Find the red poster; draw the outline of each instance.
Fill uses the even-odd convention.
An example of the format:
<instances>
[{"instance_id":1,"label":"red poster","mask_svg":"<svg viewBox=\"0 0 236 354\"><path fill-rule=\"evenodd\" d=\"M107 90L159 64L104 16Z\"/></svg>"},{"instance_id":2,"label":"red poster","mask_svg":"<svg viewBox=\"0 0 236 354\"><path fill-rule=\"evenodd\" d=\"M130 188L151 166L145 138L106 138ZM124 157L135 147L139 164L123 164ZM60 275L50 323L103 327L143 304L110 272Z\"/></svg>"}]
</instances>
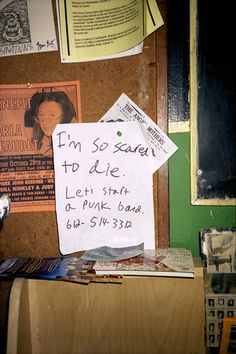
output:
<instances>
[{"instance_id":1,"label":"red poster","mask_svg":"<svg viewBox=\"0 0 236 354\"><path fill-rule=\"evenodd\" d=\"M11 202L11 212L44 211L55 210L55 199L54 176L52 153L52 144L51 135L57 123L76 123L81 122L81 111L80 88L79 80L67 82L47 83L19 85L0 85L0 195L9 195Z\"/></svg>"}]
</instances>

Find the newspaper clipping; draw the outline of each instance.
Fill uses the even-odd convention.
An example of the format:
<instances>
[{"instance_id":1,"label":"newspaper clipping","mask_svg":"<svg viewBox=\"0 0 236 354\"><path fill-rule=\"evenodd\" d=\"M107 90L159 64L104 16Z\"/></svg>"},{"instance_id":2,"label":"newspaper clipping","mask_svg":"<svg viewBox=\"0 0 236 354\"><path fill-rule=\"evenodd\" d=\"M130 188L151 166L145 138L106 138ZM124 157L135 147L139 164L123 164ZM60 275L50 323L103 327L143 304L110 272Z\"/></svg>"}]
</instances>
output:
<instances>
[{"instance_id":1,"label":"newspaper clipping","mask_svg":"<svg viewBox=\"0 0 236 354\"><path fill-rule=\"evenodd\" d=\"M80 87L79 81L69 81L71 82L17 85L0 85L0 191L0 195L7 195L11 201L11 212L44 211L55 210L54 168L53 170L51 135L57 123L75 123L81 121Z\"/></svg>"}]
</instances>

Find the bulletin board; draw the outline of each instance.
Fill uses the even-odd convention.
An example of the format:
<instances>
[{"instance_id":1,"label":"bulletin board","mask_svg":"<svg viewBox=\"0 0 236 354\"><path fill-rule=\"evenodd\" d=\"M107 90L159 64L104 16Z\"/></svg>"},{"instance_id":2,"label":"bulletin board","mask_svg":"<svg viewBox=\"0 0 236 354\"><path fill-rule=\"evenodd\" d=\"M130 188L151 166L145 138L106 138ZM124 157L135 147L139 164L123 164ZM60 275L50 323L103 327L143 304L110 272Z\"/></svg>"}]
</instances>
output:
<instances>
[{"instance_id":1,"label":"bulletin board","mask_svg":"<svg viewBox=\"0 0 236 354\"><path fill-rule=\"evenodd\" d=\"M5 57L0 58L0 65L1 69L0 78L1 84L16 84L58 82L80 80L82 122L97 122L119 97L123 93L130 97L146 114L154 120L163 131L167 132L167 73L166 50L166 1L159 1L158 5L164 20L165 24L145 40L142 54L109 60L105 60L89 62L64 64L61 63L59 50L48 52ZM1 226L0 243L0 258L35 256L59 256L56 216L55 211L45 212L12 213ZM167 163L158 170L154 177L155 233L156 247L165 247L169 245L169 216L168 193L168 176ZM53 6L56 32L57 30L57 22L55 0Z\"/></svg>"},{"instance_id":2,"label":"bulletin board","mask_svg":"<svg viewBox=\"0 0 236 354\"><path fill-rule=\"evenodd\" d=\"M190 12L190 80L191 152L191 200L193 205L235 205L236 191L236 171L235 156L236 152L235 125L235 118L236 114L235 105L236 91L234 70L235 62L235 56L232 52L233 30L234 26L233 9L233 3L226 7L219 1L192 0Z\"/></svg>"}]
</instances>

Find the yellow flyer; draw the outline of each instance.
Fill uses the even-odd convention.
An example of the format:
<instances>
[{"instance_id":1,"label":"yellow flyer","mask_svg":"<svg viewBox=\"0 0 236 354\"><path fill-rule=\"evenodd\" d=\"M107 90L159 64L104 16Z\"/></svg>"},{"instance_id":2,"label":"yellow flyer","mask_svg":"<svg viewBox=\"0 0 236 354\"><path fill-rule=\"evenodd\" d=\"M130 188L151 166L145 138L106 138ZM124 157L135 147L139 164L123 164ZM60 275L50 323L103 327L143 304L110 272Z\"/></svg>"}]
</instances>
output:
<instances>
[{"instance_id":1,"label":"yellow flyer","mask_svg":"<svg viewBox=\"0 0 236 354\"><path fill-rule=\"evenodd\" d=\"M78 0L72 1L64 0L66 1L57 0L58 23L60 43L61 62L80 62L94 60L105 59L127 55L136 54L140 52L138 47L146 37L156 29L163 25L163 20L155 0L92 0L82 1Z\"/></svg>"}]
</instances>

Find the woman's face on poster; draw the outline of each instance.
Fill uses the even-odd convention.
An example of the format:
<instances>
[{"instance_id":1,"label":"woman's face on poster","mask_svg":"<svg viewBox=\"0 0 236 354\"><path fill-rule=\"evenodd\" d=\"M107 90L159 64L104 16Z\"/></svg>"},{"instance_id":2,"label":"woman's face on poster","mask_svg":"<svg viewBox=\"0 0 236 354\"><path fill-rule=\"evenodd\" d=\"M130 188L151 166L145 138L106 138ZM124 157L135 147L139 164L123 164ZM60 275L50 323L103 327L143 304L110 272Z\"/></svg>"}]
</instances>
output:
<instances>
[{"instance_id":1,"label":"woman's face on poster","mask_svg":"<svg viewBox=\"0 0 236 354\"><path fill-rule=\"evenodd\" d=\"M51 136L55 128L56 124L60 123L61 122L62 114L63 114L61 105L59 103L52 101L45 101L39 105L38 112L36 118L36 119L42 130L44 134L45 135L49 137Z\"/></svg>"}]
</instances>

